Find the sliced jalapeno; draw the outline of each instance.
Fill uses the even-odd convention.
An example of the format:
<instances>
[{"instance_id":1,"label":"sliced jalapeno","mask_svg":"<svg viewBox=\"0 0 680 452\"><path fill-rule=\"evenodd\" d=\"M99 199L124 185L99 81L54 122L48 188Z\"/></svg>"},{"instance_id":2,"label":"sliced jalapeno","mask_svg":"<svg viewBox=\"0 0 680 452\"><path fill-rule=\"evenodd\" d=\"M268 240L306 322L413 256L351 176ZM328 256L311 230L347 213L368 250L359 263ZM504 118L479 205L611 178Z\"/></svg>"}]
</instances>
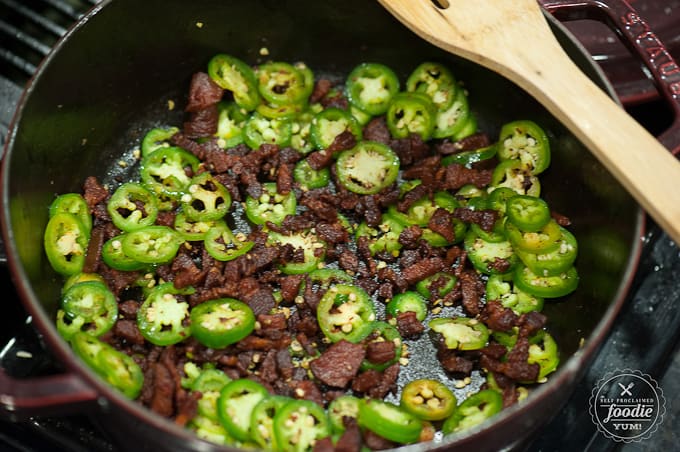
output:
<instances>
[{"instance_id":1,"label":"sliced jalapeno","mask_svg":"<svg viewBox=\"0 0 680 452\"><path fill-rule=\"evenodd\" d=\"M92 216L90 212L89 207L83 196L77 193L67 193L61 195L54 199L49 208L49 216L52 217L59 213L68 213L72 214L78 218L84 228L85 232L89 235L92 229Z\"/></svg>"},{"instance_id":2,"label":"sliced jalapeno","mask_svg":"<svg viewBox=\"0 0 680 452\"><path fill-rule=\"evenodd\" d=\"M471 116L466 93L463 89L458 89L454 101L449 107L444 110L439 110L435 116L432 134L432 138L444 138L451 137L459 140L461 132L468 123L468 118Z\"/></svg>"},{"instance_id":3,"label":"sliced jalapeno","mask_svg":"<svg viewBox=\"0 0 680 452\"><path fill-rule=\"evenodd\" d=\"M220 102L218 105L219 116L218 117L217 130L215 134L217 138L217 143L221 148L226 149L234 147L244 142L244 136L243 129L248 116L246 111L240 107L234 102Z\"/></svg>"},{"instance_id":4,"label":"sliced jalapeno","mask_svg":"<svg viewBox=\"0 0 680 452\"><path fill-rule=\"evenodd\" d=\"M522 231L529 232L537 232L547 224L551 218L550 210L547 203L543 199L531 196L523 195L519 195L508 199L506 202L506 213L510 222Z\"/></svg>"},{"instance_id":5,"label":"sliced jalapeno","mask_svg":"<svg viewBox=\"0 0 680 452\"><path fill-rule=\"evenodd\" d=\"M306 191L324 187L328 185L330 181L330 169L326 167L316 170L311 167L307 159L303 159L296 163L293 173L294 179L300 186L301 189Z\"/></svg>"},{"instance_id":6,"label":"sliced jalapeno","mask_svg":"<svg viewBox=\"0 0 680 452\"><path fill-rule=\"evenodd\" d=\"M262 225L269 221L277 225L281 224L287 215L292 215L295 213L297 202L294 191L287 194L279 194L275 183L268 182L263 184L263 194L258 198L254 198L249 195L246 199L245 211L249 220L255 224Z\"/></svg>"},{"instance_id":7,"label":"sliced jalapeno","mask_svg":"<svg viewBox=\"0 0 680 452\"><path fill-rule=\"evenodd\" d=\"M431 138L435 126L436 108L429 97L425 94L414 92L400 92L395 95L389 105L386 115L386 122L392 136L396 138L405 138L412 134L418 134L425 142Z\"/></svg>"},{"instance_id":8,"label":"sliced jalapeno","mask_svg":"<svg viewBox=\"0 0 680 452\"><path fill-rule=\"evenodd\" d=\"M356 419L359 414L360 399L351 395L343 395L333 400L328 407L328 416L333 433L341 433L346 430L343 418L347 417Z\"/></svg>"},{"instance_id":9,"label":"sliced jalapeno","mask_svg":"<svg viewBox=\"0 0 680 452\"><path fill-rule=\"evenodd\" d=\"M308 94L308 83L303 74L297 67L285 62L271 62L260 65L255 72L258 82L258 87L260 95L268 102L275 105L279 105L296 104L305 101Z\"/></svg>"},{"instance_id":10,"label":"sliced jalapeno","mask_svg":"<svg viewBox=\"0 0 680 452\"><path fill-rule=\"evenodd\" d=\"M559 364L559 356L557 344L552 336L544 330L541 330L529 338L529 355L527 360L529 364L539 364L539 373L537 379L540 383L549 374L555 371Z\"/></svg>"},{"instance_id":11,"label":"sliced jalapeno","mask_svg":"<svg viewBox=\"0 0 680 452\"><path fill-rule=\"evenodd\" d=\"M451 349L466 350L476 350L485 347L488 341L489 335L488 328L478 320L464 317L458 317L454 318L437 318L430 321L429 326L431 330L442 335L447 348Z\"/></svg>"},{"instance_id":12,"label":"sliced jalapeno","mask_svg":"<svg viewBox=\"0 0 680 452\"><path fill-rule=\"evenodd\" d=\"M116 321L118 313L118 306L114 295L104 284L98 281L84 281L71 286L63 295L60 309L57 314L57 328L59 332L66 340L70 340L76 332L84 332L98 337L110 330Z\"/></svg>"},{"instance_id":13,"label":"sliced jalapeno","mask_svg":"<svg viewBox=\"0 0 680 452\"><path fill-rule=\"evenodd\" d=\"M260 384L252 380L241 378L243 379L232 380L223 387L217 402L218 414L220 421L228 433L238 440L243 441L249 441L251 438L251 416L256 405L262 400L268 396L268 392L266 388Z\"/></svg>"},{"instance_id":14,"label":"sliced jalapeno","mask_svg":"<svg viewBox=\"0 0 680 452\"><path fill-rule=\"evenodd\" d=\"M542 276L534 274L529 268L523 265L519 265L513 273L513 280L516 286L522 290L537 297L550 298L555 298L565 296L572 292L577 288L579 281L579 277L576 268L572 266L561 273L553 276Z\"/></svg>"},{"instance_id":15,"label":"sliced jalapeno","mask_svg":"<svg viewBox=\"0 0 680 452\"><path fill-rule=\"evenodd\" d=\"M310 230L306 230L288 234L283 234L275 232L270 232L267 239L267 246L278 246L291 245L294 249L302 251L303 260L300 262L295 261L287 262L279 266L280 270L286 274L304 274L316 269L323 260L325 256L326 245L315 233Z\"/></svg>"},{"instance_id":16,"label":"sliced jalapeno","mask_svg":"<svg viewBox=\"0 0 680 452\"><path fill-rule=\"evenodd\" d=\"M488 280L486 286L486 297L487 301L496 300L500 302L503 307L510 308L516 313L520 314L532 311L541 311L545 302L542 297L538 297L527 293L520 289L510 281L505 281L506 276L498 275L491 275Z\"/></svg>"},{"instance_id":17,"label":"sliced jalapeno","mask_svg":"<svg viewBox=\"0 0 680 452\"><path fill-rule=\"evenodd\" d=\"M268 395L259 401L252 410L250 425L250 433L253 441L265 450L275 451L279 450L283 450L279 445L276 436L274 425L274 420L279 411L288 403L294 400L289 397L278 395Z\"/></svg>"},{"instance_id":18,"label":"sliced jalapeno","mask_svg":"<svg viewBox=\"0 0 680 452\"><path fill-rule=\"evenodd\" d=\"M346 83L346 92L349 102L360 110L374 116L383 114L386 112L391 100L399 91L400 86L398 78L392 69L384 65L377 63L362 63L354 68L348 76Z\"/></svg>"},{"instance_id":19,"label":"sliced jalapeno","mask_svg":"<svg viewBox=\"0 0 680 452\"><path fill-rule=\"evenodd\" d=\"M360 426L373 432L382 437L400 444L406 444L418 442L423 427L423 423L420 419L396 405L385 401L374 399L364 399L360 404L358 422Z\"/></svg>"},{"instance_id":20,"label":"sliced jalapeno","mask_svg":"<svg viewBox=\"0 0 680 452\"><path fill-rule=\"evenodd\" d=\"M225 222L214 226L205 234L204 241L204 246L209 255L217 260L222 261L227 261L232 260L246 253L252 249L254 245L253 241L247 239L245 235L241 233L234 235Z\"/></svg>"},{"instance_id":21,"label":"sliced jalapeno","mask_svg":"<svg viewBox=\"0 0 680 452\"><path fill-rule=\"evenodd\" d=\"M458 164L470 168L475 164L493 158L496 154L497 148L494 144L489 146L478 149L460 152L442 158L441 163L444 167L453 164Z\"/></svg>"},{"instance_id":22,"label":"sliced jalapeno","mask_svg":"<svg viewBox=\"0 0 680 452\"><path fill-rule=\"evenodd\" d=\"M108 266L114 269L124 271L137 271L146 268L149 264L136 260L125 253L123 246L126 234L121 234L110 239L105 242L102 248L102 261Z\"/></svg>"},{"instance_id":23,"label":"sliced jalapeno","mask_svg":"<svg viewBox=\"0 0 680 452\"><path fill-rule=\"evenodd\" d=\"M178 199L191 182L191 177L187 174L187 170L193 173L198 169L199 161L194 155L178 147L161 147L143 158L140 165L140 172L142 183L153 193L158 196L165 196L171 199Z\"/></svg>"},{"instance_id":24,"label":"sliced jalapeno","mask_svg":"<svg viewBox=\"0 0 680 452\"><path fill-rule=\"evenodd\" d=\"M202 344L210 348L219 349L239 341L247 336L253 331L255 323L255 317L250 307L246 304L238 300L230 298L221 298L203 302L192 309L190 314L191 324L191 335Z\"/></svg>"},{"instance_id":25,"label":"sliced jalapeno","mask_svg":"<svg viewBox=\"0 0 680 452\"><path fill-rule=\"evenodd\" d=\"M554 250L545 252L534 253L525 251L518 248L515 251L522 262L534 273L541 276L553 276L558 275L569 269L575 262L578 252L578 244L575 237L566 229L560 226L561 236Z\"/></svg>"},{"instance_id":26,"label":"sliced jalapeno","mask_svg":"<svg viewBox=\"0 0 680 452\"><path fill-rule=\"evenodd\" d=\"M236 57L224 54L217 54L208 62L208 74L215 83L222 88L232 92L235 102L241 107L248 111L254 110L260 102L260 96L258 88L258 82L255 73L252 68Z\"/></svg>"},{"instance_id":27,"label":"sliced jalapeno","mask_svg":"<svg viewBox=\"0 0 680 452\"><path fill-rule=\"evenodd\" d=\"M398 156L386 145L372 141L362 141L352 149L343 151L339 154L336 164L338 180L345 188L358 194L376 194L392 184L397 178L400 164Z\"/></svg>"},{"instance_id":28,"label":"sliced jalapeno","mask_svg":"<svg viewBox=\"0 0 680 452\"><path fill-rule=\"evenodd\" d=\"M524 195L528 195L536 197L540 196L541 190L540 180L535 175L530 173L522 164L519 160L515 159L503 161L497 165L492 174L491 182L491 186L496 188L501 187L506 187L514 190L517 194Z\"/></svg>"},{"instance_id":29,"label":"sliced jalapeno","mask_svg":"<svg viewBox=\"0 0 680 452\"><path fill-rule=\"evenodd\" d=\"M528 168L530 173L534 175L540 174L549 166L551 158L550 149L550 145L548 137L544 130L533 121L525 120L518 120L504 125L501 129L498 144L498 157L502 160L516 159L521 162L524 167Z\"/></svg>"},{"instance_id":30,"label":"sliced jalapeno","mask_svg":"<svg viewBox=\"0 0 680 452\"><path fill-rule=\"evenodd\" d=\"M148 264L162 264L170 262L176 255L180 246L183 241L178 233L170 227L164 226L153 225L134 230L123 235L121 242L124 255L136 261Z\"/></svg>"},{"instance_id":31,"label":"sliced jalapeno","mask_svg":"<svg viewBox=\"0 0 680 452\"><path fill-rule=\"evenodd\" d=\"M89 234L86 228L76 216L70 213L62 212L54 215L50 218L45 229L43 242L46 255L50 264L55 271L63 275L72 275L82 272L88 247L89 238Z\"/></svg>"},{"instance_id":32,"label":"sliced jalapeno","mask_svg":"<svg viewBox=\"0 0 680 452\"><path fill-rule=\"evenodd\" d=\"M422 295L425 299L433 301L442 298L452 291L456 285L457 279L455 275L447 272L438 272L433 275L426 278L416 283L416 289L418 293Z\"/></svg>"},{"instance_id":33,"label":"sliced jalapeno","mask_svg":"<svg viewBox=\"0 0 680 452\"><path fill-rule=\"evenodd\" d=\"M451 390L445 385L442 382L430 379L419 379L411 381L404 386L400 398L400 406L407 411L423 420L430 421L444 420L452 414L457 405L457 399Z\"/></svg>"},{"instance_id":34,"label":"sliced jalapeno","mask_svg":"<svg viewBox=\"0 0 680 452\"><path fill-rule=\"evenodd\" d=\"M207 221L220 219L227 213L231 206L231 196L227 188L218 181L208 172L204 172L192 178L185 192L180 198L182 210L189 219L195 221Z\"/></svg>"},{"instance_id":35,"label":"sliced jalapeno","mask_svg":"<svg viewBox=\"0 0 680 452\"><path fill-rule=\"evenodd\" d=\"M317 319L321 330L328 339L335 343L342 339L356 344L371 333L376 316L373 304L367 293L358 286L343 284L337 284L330 287L322 297L317 308Z\"/></svg>"},{"instance_id":36,"label":"sliced jalapeno","mask_svg":"<svg viewBox=\"0 0 680 452\"><path fill-rule=\"evenodd\" d=\"M486 389L478 392L470 396L457 407L454 412L443 424L442 428L443 434L449 434L463 431L480 424L489 419L501 411L503 404L502 395L498 392L492 389Z\"/></svg>"},{"instance_id":37,"label":"sliced jalapeno","mask_svg":"<svg viewBox=\"0 0 680 452\"><path fill-rule=\"evenodd\" d=\"M394 354L391 358L383 360L379 362L372 361L367 358L361 363L361 370L373 370L382 371L396 362L401 358L403 349L403 341L399 332L395 327L388 323L383 321L374 321L372 331L364 341L367 345L376 342L392 342L394 345Z\"/></svg>"},{"instance_id":38,"label":"sliced jalapeno","mask_svg":"<svg viewBox=\"0 0 680 452\"><path fill-rule=\"evenodd\" d=\"M545 225L535 232L526 232L521 230L510 222L506 222L505 229L508 241L517 249L528 252L535 253L547 253L556 250L559 246L560 240L562 237L562 232L555 220L550 219Z\"/></svg>"},{"instance_id":39,"label":"sliced jalapeno","mask_svg":"<svg viewBox=\"0 0 680 452\"><path fill-rule=\"evenodd\" d=\"M277 444L281 450L298 452L311 451L318 440L328 437L331 433L330 424L326 413L322 407L314 402L307 400L291 400L282 407L276 414L274 418L274 430Z\"/></svg>"},{"instance_id":40,"label":"sliced jalapeno","mask_svg":"<svg viewBox=\"0 0 680 452\"><path fill-rule=\"evenodd\" d=\"M113 223L120 229L127 232L155 224L158 213L156 196L140 184L132 182L127 182L118 187L109 200L107 204L107 210Z\"/></svg>"},{"instance_id":41,"label":"sliced jalapeno","mask_svg":"<svg viewBox=\"0 0 680 452\"><path fill-rule=\"evenodd\" d=\"M485 274L505 274L510 272L516 267L519 260L510 241L504 240L497 242L491 242L484 239L471 230L465 237L464 246L470 261L477 270Z\"/></svg>"},{"instance_id":42,"label":"sliced jalapeno","mask_svg":"<svg viewBox=\"0 0 680 452\"><path fill-rule=\"evenodd\" d=\"M143 337L155 345L163 346L175 344L189 337L191 333L189 322L190 316L188 303L181 300L178 296L193 293L193 288L176 289L171 281L157 286L151 290L149 294L140 307L137 313L137 325Z\"/></svg>"},{"instance_id":43,"label":"sliced jalapeno","mask_svg":"<svg viewBox=\"0 0 680 452\"><path fill-rule=\"evenodd\" d=\"M316 114L312 120L310 132L315 147L320 150L329 148L333 143L338 135L342 134L343 132L348 131L355 137L357 142L362 140L362 130L359 124L348 111L335 107L329 107Z\"/></svg>"},{"instance_id":44,"label":"sliced jalapeno","mask_svg":"<svg viewBox=\"0 0 680 452\"><path fill-rule=\"evenodd\" d=\"M143 158L156 150L163 147L170 147L171 145L169 140L179 131L179 128L172 126L170 127L157 127L153 128L147 132L142 140L141 147L141 154Z\"/></svg>"},{"instance_id":45,"label":"sliced jalapeno","mask_svg":"<svg viewBox=\"0 0 680 452\"><path fill-rule=\"evenodd\" d=\"M449 69L440 63L434 62L424 62L419 65L409 76L406 83L406 89L410 92L417 92L425 94L429 96L437 109L444 110L450 107L453 102L457 92L456 81L453 75Z\"/></svg>"},{"instance_id":46,"label":"sliced jalapeno","mask_svg":"<svg viewBox=\"0 0 680 452\"><path fill-rule=\"evenodd\" d=\"M292 131L292 123L290 119L286 117L274 118L267 118L256 112L249 117L244 126L244 142L252 149L257 149L263 144L274 144L283 147L287 146L291 143Z\"/></svg>"},{"instance_id":47,"label":"sliced jalapeno","mask_svg":"<svg viewBox=\"0 0 680 452\"><path fill-rule=\"evenodd\" d=\"M399 314L405 312L414 312L418 321L423 321L427 315L427 305L426 301L418 292L410 291L405 291L407 292L400 293L394 296L388 303L386 307L386 312L395 317Z\"/></svg>"}]
</instances>

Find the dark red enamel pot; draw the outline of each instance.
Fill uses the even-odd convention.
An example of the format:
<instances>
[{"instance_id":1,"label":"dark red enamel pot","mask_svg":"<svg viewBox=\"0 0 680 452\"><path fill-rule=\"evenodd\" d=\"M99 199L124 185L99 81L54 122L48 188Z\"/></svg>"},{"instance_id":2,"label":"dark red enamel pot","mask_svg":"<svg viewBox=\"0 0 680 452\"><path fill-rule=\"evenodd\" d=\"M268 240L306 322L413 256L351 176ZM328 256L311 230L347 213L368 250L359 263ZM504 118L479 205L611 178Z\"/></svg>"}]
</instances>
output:
<instances>
[{"instance_id":1,"label":"dark red enamel pot","mask_svg":"<svg viewBox=\"0 0 680 452\"><path fill-rule=\"evenodd\" d=\"M496 450L520 441L547 421L565 401L606 334L622 304L638 258L644 216L633 200L576 139L536 102L511 83L478 66L449 55L419 39L374 2L347 0L328 2L308 0L291 1L159 0L117 0L102 2L62 39L27 86L8 136L2 170L2 228L7 250L7 260L18 292L48 348L63 365L64 374L25 382L0 374L3 396L0 402L5 416L21 417L37 413L65 413L88 409L116 442L140 450L208 450L219 449L123 397L103 383L75 357L53 327L61 280L51 269L42 251L42 235L47 219L47 208L55 194L79 190L85 177L93 174L105 180L126 174L117 162L156 123L182 123L182 108L168 109L169 100L181 107L191 73L204 69L209 58L219 52L235 54L250 62L261 61L260 49L267 47L270 58L286 61L302 60L318 72L346 73L360 61L379 61L389 65L403 78L421 61L434 59L446 62L470 91L470 103L480 119L480 128L493 135L503 123L519 118L533 118L547 128L554 147L552 168L541 178L545 197L555 209L568 215L581 245L578 263L581 280L580 289L568 298L546 306L550 326L562 349L562 366L546 383L536 388L524 403L511 407L485 425L462 436L407 447L411 450L473 447L477 450ZM554 31L570 55L590 77L611 93L611 88L583 49L555 21ZM603 248L601 236L617 243L617 254Z\"/></svg>"}]
</instances>

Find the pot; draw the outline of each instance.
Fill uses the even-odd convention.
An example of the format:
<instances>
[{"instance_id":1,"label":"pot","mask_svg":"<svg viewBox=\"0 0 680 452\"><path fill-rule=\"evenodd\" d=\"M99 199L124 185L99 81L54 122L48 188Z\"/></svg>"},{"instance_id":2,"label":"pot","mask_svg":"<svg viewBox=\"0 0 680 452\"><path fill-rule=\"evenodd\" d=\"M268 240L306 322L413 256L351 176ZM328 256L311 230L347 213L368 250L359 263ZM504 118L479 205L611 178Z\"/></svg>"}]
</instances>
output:
<instances>
[{"instance_id":1,"label":"pot","mask_svg":"<svg viewBox=\"0 0 680 452\"><path fill-rule=\"evenodd\" d=\"M319 72L346 73L360 61L380 61L392 67L402 78L420 62L433 58L445 62L469 89L471 105L480 118L480 128L494 135L501 124L522 117L534 118L548 131L554 147L552 168L541 177L545 198L558 211L568 215L581 245L579 260L580 289L558 303L545 303L551 329L562 350L562 366L546 383L536 388L525 402L505 410L484 426L439 442L407 446L408 450L474 447L479 450L496 450L518 442L545 423L565 401L605 336L621 306L637 262L644 225L643 214L633 200L568 131L520 89L490 71L447 54L417 38L374 2L347 0L335 2L301 1L242 1L202 0L197 2L151 0L144 2L118 0L102 2L67 33L40 67L26 89L9 132L2 172L2 228L7 250L7 260L22 301L56 360L63 363L64 374L26 381L12 379L1 373L3 415L15 418L36 414L81 412L87 409L118 444L134 445L136 450L215 450L219 449L124 397L104 383L79 361L55 330L54 320L62 280L52 271L42 251L42 234L47 221L46 209L56 193L79 191L84 178L94 174L104 181L125 177L129 171L118 165L148 129L159 123L182 124L182 108L168 109L170 100L181 107L191 74L204 68L209 58L219 52L233 53L252 63L266 59L259 52L267 47L270 58L284 61L301 60ZM613 92L598 68L560 25L551 20L555 32L570 55L604 89ZM601 237L613 243L613 248L603 248Z\"/></svg>"}]
</instances>

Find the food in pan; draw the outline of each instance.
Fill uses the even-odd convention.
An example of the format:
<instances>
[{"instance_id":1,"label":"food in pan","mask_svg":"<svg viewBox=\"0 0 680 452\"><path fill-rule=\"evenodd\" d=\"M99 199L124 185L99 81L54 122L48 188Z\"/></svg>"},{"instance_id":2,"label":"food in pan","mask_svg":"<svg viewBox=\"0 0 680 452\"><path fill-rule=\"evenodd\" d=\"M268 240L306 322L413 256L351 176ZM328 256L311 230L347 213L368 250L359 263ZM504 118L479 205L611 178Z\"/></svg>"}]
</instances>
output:
<instances>
[{"instance_id":1,"label":"food in pan","mask_svg":"<svg viewBox=\"0 0 680 452\"><path fill-rule=\"evenodd\" d=\"M95 372L126 395L214 443L274 450L306 450L327 447L378 449L429 440L475 426L526 396L531 386L544 381L559 365L559 352L542 309L545 299L567 296L578 286L576 238L569 232L569 218L552 210L541 196L540 176L550 165L550 139L538 124L526 119L498 125L499 132L480 131L464 85L440 62L424 62L403 81L387 65L360 63L342 80L317 75L303 63L272 62L251 66L231 55L220 54L190 80L185 123L156 126L141 139L136 178L105 185L93 176L84 181L82 193L60 194L51 206L44 236L45 252L54 270L66 278L56 321L59 333ZM424 357L412 353L414 347L435 357L437 366L423 368L417 379L407 372ZM483 381L468 391L474 375Z\"/></svg>"}]
</instances>

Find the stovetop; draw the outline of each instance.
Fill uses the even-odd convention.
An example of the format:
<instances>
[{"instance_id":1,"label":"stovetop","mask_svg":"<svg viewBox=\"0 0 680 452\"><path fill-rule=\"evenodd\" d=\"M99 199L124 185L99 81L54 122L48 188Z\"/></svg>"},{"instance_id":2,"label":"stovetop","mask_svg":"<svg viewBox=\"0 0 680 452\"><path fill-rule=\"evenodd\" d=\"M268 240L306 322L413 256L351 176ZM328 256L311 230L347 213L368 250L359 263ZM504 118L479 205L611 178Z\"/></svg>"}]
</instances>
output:
<instances>
[{"instance_id":1,"label":"stovetop","mask_svg":"<svg viewBox=\"0 0 680 452\"><path fill-rule=\"evenodd\" d=\"M512 449L527 451L600 451L677 450L680 443L680 320L680 288L675 279L680 272L680 249L649 219L640 264L626 302L606 341L566 405L533 437ZM5 134L23 85L49 49L68 26L98 0L0 0L0 147L4 142ZM663 421L652 437L639 443L617 443L599 433L588 410L592 389L605 374L618 369L634 369L655 378L663 392L666 409ZM605 71L627 110L653 133L660 133L659 124L668 124L670 119L662 117L665 109L645 72L618 41L613 33L598 22L581 21L566 24ZM91 418L83 416L35 417L23 422L0 421L0 451L17 452L35 452L48 450L58 452L115 452L119 450ZM3 313L0 317L0 366L16 378L29 377L57 372L57 365L41 342L15 292L7 268L0 264L0 285L3 301ZM676 59L680 61L680 1L629 0L645 17Z\"/></svg>"}]
</instances>

